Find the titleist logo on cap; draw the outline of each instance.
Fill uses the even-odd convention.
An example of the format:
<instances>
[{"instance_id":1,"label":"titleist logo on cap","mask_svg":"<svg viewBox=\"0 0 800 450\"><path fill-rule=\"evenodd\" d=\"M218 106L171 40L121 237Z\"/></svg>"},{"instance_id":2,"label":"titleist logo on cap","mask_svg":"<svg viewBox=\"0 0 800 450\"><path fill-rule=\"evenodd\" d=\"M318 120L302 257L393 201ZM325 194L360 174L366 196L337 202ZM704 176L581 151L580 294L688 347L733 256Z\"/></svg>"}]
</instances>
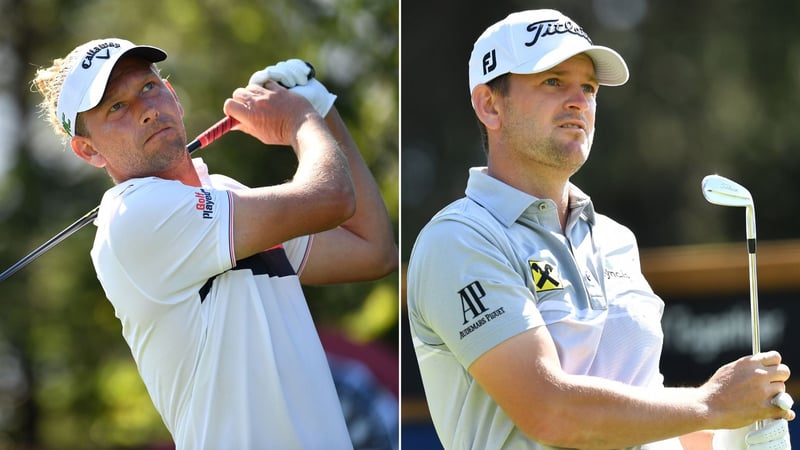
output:
<instances>
[{"instance_id":1,"label":"titleist logo on cap","mask_svg":"<svg viewBox=\"0 0 800 450\"><path fill-rule=\"evenodd\" d=\"M104 42L88 50L85 57L83 59L81 65L82 68L87 69L91 68L92 62L95 57L99 59L110 59L110 53L109 48L121 48L120 44L116 42L111 41L109 42ZM105 53L101 53L104 49Z\"/></svg>"},{"instance_id":2,"label":"titleist logo on cap","mask_svg":"<svg viewBox=\"0 0 800 450\"><path fill-rule=\"evenodd\" d=\"M591 40L581 27L571 20L568 19L564 20L545 20L532 23L527 26L526 30L535 34L530 42L525 42L526 46L530 47L536 44L540 38L567 33L573 34L582 37L587 40L589 44L593 44Z\"/></svg>"}]
</instances>

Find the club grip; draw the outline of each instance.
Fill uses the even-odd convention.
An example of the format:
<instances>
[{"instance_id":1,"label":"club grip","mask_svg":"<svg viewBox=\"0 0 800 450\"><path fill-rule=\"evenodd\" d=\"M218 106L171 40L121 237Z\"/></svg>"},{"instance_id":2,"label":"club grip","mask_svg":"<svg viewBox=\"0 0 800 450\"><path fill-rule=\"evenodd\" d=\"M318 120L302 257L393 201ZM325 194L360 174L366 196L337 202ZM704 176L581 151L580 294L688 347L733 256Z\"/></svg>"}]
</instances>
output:
<instances>
[{"instance_id":1,"label":"club grip","mask_svg":"<svg viewBox=\"0 0 800 450\"><path fill-rule=\"evenodd\" d=\"M237 120L227 115L226 117L222 119L203 132L193 141L187 145L187 149L190 153L194 151L205 147L231 130L238 122Z\"/></svg>"}]
</instances>

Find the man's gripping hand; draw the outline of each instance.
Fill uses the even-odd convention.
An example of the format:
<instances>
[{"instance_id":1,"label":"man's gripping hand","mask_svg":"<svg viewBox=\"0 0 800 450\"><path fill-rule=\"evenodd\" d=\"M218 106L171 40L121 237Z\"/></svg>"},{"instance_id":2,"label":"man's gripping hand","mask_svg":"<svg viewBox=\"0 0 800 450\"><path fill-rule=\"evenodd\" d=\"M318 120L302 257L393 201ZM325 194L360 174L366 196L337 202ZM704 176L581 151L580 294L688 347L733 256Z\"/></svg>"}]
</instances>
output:
<instances>
[{"instance_id":1,"label":"man's gripping hand","mask_svg":"<svg viewBox=\"0 0 800 450\"><path fill-rule=\"evenodd\" d=\"M307 99L322 117L326 116L336 99L336 95L330 93L320 82L315 79L315 71L312 65L299 59L289 59L253 73L248 84L264 85L267 81L274 81Z\"/></svg>"}]
</instances>

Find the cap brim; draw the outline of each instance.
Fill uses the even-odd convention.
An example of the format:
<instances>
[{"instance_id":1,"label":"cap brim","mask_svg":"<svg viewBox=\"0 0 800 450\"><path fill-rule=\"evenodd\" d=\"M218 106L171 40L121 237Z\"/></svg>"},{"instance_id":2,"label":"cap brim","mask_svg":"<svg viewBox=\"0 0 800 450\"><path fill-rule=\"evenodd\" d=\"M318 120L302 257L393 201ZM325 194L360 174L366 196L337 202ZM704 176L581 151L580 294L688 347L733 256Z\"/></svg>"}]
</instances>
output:
<instances>
[{"instance_id":1,"label":"cap brim","mask_svg":"<svg viewBox=\"0 0 800 450\"><path fill-rule=\"evenodd\" d=\"M599 84L609 86L617 86L625 84L629 78L629 72L626 64L621 56L615 51L609 48L601 46L593 46L592 48L584 52L591 57L594 63L596 74Z\"/></svg>"},{"instance_id":2,"label":"cap brim","mask_svg":"<svg viewBox=\"0 0 800 450\"><path fill-rule=\"evenodd\" d=\"M595 69L595 77L600 85L611 86L617 86L625 84L629 78L629 71L622 57L615 51L605 46L588 46L570 49L559 48L543 56L532 66L528 63L522 64L510 70L509 73L522 74L539 73L550 69L572 57L584 53L592 59Z\"/></svg>"},{"instance_id":3,"label":"cap brim","mask_svg":"<svg viewBox=\"0 0 800 450\"><path fill-rule=\"evenodd\" d=\"M167 58L167 54L159 48L151 46L140 45L132 48L122 53L120 57L127 55L139 56L149 61L154 63L163 61Z\"/></svg>"}]
</instances>

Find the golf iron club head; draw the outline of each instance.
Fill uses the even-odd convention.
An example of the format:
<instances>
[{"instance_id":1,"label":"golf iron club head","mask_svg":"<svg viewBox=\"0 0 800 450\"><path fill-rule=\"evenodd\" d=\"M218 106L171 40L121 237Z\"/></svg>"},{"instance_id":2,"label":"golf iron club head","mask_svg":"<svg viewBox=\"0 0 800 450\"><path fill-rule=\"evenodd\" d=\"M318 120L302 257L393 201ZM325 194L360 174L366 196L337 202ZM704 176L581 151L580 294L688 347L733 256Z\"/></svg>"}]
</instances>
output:
<instances>
[{"instance_id":1,"label":"golf iron club head","mask_svg":"<svg viewBox=\"0 0 800 450\"><path fill-rule=\"evenodd\" d=\"M743 186L727 178L716 174L705 176L701 184L702 192L706 200L711 203L722 206L735 207L746 207L746 237L752 241L747 244L753 246L756 235L755 226L755 218L754 201L750 192ZM751 253L755 251L753 247Z\"/></svg>"},{"instance_id":2,"label":"golf iron club head","mask_svg":"<svg viewBox=\"0 0 800 450\"><path fill-rule=\"evenodd\" d=\"M729 179L719 175L713 174L705 177L702 181L702 192L707 201L713 204L724 206L743 207L753 207L753 199L749 191L739 184Z\"/></svg>"}]
</instances>

